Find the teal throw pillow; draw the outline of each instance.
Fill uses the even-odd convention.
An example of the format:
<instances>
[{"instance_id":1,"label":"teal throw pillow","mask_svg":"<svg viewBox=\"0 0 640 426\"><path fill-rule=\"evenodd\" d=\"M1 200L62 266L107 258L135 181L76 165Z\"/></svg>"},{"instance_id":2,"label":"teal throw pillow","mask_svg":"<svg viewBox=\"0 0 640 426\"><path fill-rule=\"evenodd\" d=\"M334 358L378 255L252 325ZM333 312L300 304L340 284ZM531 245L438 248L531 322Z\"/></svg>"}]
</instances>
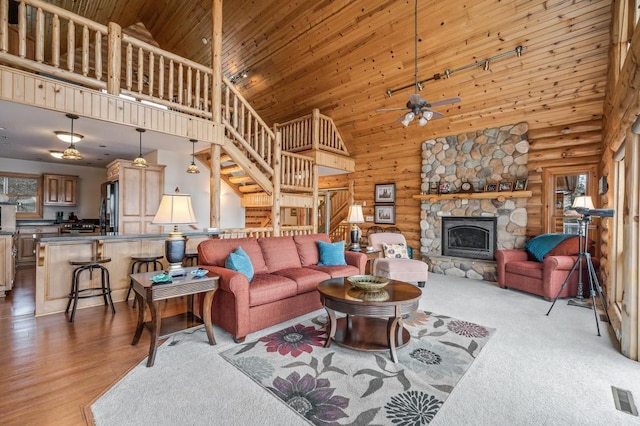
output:
<instances>
[{"instance_id":1,"label":"teal throw pillow","mask_svg":"<svg viewBox=\"0 0 640 426\"><path fill-rule=\"evenodd\" d=\"M318 265L323 266L331 266L346 265L344 250L345 245L343 240L335 243L327 243L322 241L318 241L318 243L320 258Z\"/></svg>"},{"instance_id":2,"label":"teal throw pillow","mask_svg":"<svg viewBox=\"0 0 640 426\"><path fill-rule=\"evenodd\" d=\"M250 282L254 275L254 270L250 259L244 250L239 246L234 252L230 253L229 257L226 259L225 266L227 268L241 273L245 275Z\"/></svg>"}]
</instances>

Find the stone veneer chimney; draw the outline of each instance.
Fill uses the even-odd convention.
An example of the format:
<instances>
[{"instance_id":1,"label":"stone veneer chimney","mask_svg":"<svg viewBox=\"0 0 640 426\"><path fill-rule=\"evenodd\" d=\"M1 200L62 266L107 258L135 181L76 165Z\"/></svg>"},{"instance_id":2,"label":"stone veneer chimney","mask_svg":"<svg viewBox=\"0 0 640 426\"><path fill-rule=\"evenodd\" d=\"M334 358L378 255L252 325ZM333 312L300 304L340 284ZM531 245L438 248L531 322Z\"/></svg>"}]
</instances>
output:
<instances>
[{"instance_id":1,"label":"stone veneer chimney","mask_svg":"<svg viewBox=\"0 0 640 426\"><path fill-rule=\"evenodd\" d=\"M463 182L467 181L471 183L476 192L482 192L487 183L513 182L517 179L527 178L528 172L527 168L529 145L526 135L528 128L526 123L511 125L429 140L422 143L422 192L427 194L434 184L448 183L453 192L458 192ZM421 205L421 254L432 272L495 281L496 277L495 261L441 256L441 216L460 216L497 217L497 249L519 248L523 247L526 239L527 216L526 207L527 198L515 198L498 201L499 192L496 192L496 198L486 199L463 199L423 201Z\"/></svg>"}]
</instances>

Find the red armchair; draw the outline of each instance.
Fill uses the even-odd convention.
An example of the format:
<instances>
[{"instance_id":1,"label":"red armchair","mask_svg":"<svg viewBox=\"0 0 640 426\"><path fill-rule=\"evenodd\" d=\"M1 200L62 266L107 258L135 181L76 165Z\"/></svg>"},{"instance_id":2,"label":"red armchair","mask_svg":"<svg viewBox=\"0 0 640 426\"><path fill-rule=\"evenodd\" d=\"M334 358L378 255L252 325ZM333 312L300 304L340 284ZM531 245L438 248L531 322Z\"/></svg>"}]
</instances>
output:
<instances>
[{"instance_id":1,"label":"red armchair","mask_svg":"<svg viewBox=\"0 0 640 426\"><path fill-rule=\"evenodd\" d=\"M512 249L512 250L496 250L498 283L501 288L510 288L523 291L541 296L550 301L556 297L563 283L567 277L577 258L577 249L567 251L573 254L557 254L550 252L541 262L537 261L525 250ZM579 270L575 270L559 297L564 298L577 296ZM582 271L583 283L583 296L589 297L589 282L586 259L583 259ZM598 259L592 258L593 268L598 268L599 264ZM562 244L565 252L567 247L571 245L572 241L568 241Z\"/></svg>"}]
</instances>

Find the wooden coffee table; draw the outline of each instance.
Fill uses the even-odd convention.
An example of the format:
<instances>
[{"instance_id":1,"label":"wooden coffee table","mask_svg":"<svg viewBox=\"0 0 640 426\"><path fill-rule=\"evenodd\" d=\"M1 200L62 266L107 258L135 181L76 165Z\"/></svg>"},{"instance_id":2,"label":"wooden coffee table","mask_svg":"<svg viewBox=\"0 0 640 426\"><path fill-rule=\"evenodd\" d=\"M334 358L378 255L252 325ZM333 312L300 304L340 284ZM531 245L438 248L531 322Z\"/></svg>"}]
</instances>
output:
<instances>
[{"instance_id":1,"label":"wooden coffee table","mask_svg":"<svg viewBox=\"0 0 640 426\"><path fill-rule=\"evenodd\" d=\"M149 330L151 337L147 367L153 366L159 340L172 334L187 329L204 325L210 345L215 345L211 316L211 305L213 297L218 287L219 276L209 272L205 277L197 278L189 272L197 267L185 268L186 275L181 277L174 277L173 282L164 284L154 284L151 279L158 271L139 273L130 275L133 282L133 288L138 305L138 321L132 345L137 344L145 327ZM182 296L188 296L187 312L173 317L162 318L160 312L159 301ZM198 293L205 293L202 319L195 316L192 311L192 296ZM145 302L149 309L151 317L151 321L145 323Z\"/></svg>"},{"instance_id":2,"label":"wooden coffee table","mask_svg":"<svg viewBox=\"0 0 640 426\"><path fill-rule=\"evenodd\" d=\"M389 284L379 291L364 291L352 287L346 278L336 278L322 281L318 287L323 304L329 316L329 336L324 347L329 347L332 340L343 346L358 350L369 351L376 351L389 350L392 361L397 362L396 348L405 346L410 341L410 333L403 327L402 317L413 312L417 309L422 292L418 287L401 281L390 280ZM347 314L347 317L337 318L336 312Z\"/></svg>"}]
</instances>

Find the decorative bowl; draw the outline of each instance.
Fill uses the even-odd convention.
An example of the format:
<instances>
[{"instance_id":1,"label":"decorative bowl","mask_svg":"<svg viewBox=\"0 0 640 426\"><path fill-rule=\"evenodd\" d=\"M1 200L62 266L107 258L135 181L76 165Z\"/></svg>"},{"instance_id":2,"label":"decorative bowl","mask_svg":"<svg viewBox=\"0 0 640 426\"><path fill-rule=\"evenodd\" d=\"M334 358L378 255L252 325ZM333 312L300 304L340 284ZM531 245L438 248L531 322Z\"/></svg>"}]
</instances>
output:
<instances>
[{"instance_id":1,"label":"decorative bowl","mask_svg":"<svg viewBox=\"0 0 640 426\"><path fill-rule=\"evenodd\" d=\"M166 272L162 272L153 276L151 279L152 283L159 284L172 283L172 279L171 275L167 274Z\"/></svg>"},{"instance_id":2,"label":"decorative bowl","mask_svg":"<svg viewBox=\"0 0 640 426\"><path fill-rule=\"evenodd\" d=\"M388 278L372 275L355 275L347 277L347 279L352 287L368 291L378 290L386 286L390 281Z\"/></svg>"},{"instance_id":3,"label":"decorative bowl","mask_svg":"<svg viewBox=\"0 0 640 426\"><path fill-rule=\"evenodd\" d=\"M190 272L193 276L197 278L201 278L207 275L208 271L207 269L203 269L200 268L193 270Z\"/></svg>"}]
</instances>

